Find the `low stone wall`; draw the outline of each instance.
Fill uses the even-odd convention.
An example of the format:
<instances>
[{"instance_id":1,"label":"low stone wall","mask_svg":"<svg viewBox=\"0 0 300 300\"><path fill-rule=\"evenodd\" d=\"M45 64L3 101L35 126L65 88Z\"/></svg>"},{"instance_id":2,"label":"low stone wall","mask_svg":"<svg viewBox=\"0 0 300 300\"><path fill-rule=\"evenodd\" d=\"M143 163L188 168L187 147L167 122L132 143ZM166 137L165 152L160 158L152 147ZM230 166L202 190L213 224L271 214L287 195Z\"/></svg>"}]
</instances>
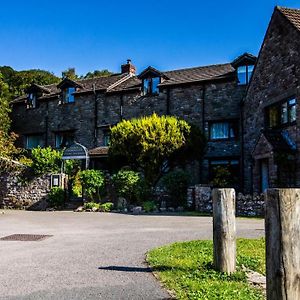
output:
<instances>
[{"instance_id":1,"label":"low stone wall","mask_svg":"<svg viewBox=\"0 0 300 300\"><path fill-rule=\"evenodd\" d=\"M50 175L45 175L41 177L30 179L32 180L26 180L22 179L20 171L15 172L14 171L7 173L0 173L0 208L19 209L44 210L47 206L47 194L49 193L51 184L51 179Z\"/></svg>"},{"instance_id":2,"label":"low stone wall","mask_svg":"<svg viewBox=\"0 0 300 300\"><path fill-rule=\"evenodd\" d=\"M242 193L238 193L236 197L236 215L241 216L264 216L264 194L243 195ZM194 206L195 210L200 212L207 213L212 213L212 198L211 196L212 192L212 188L208 186L200 185L196 185L188 188L187 197L188 206Z\"/></svg>"}]
</instances>

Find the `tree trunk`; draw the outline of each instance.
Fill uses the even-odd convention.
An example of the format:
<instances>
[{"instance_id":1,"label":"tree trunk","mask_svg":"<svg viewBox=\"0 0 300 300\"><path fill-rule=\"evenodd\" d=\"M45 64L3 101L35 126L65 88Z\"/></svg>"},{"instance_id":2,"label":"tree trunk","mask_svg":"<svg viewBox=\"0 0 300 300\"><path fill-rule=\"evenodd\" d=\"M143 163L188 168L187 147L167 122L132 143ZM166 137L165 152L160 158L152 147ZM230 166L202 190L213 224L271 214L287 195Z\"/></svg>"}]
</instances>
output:
<instances>
[{"instance_id":1,"label":"tree trunk","mask_svg":"<svg viewBox=\"0 0 300 300\"><path fill-rule=\"evenodd\" d=\"M267 288L267 299L270 300L291 300L300 299L300 189L269 189L266 193L266 214L265 218L266 240L266 266Z\"/></svg>"},{"instance_id":2,"label":"tree trunk","mask_svg":"<svg viewBox=\"0 0 300 300\"><path fill-rule=\"evenodd\" d=\"M235 193L234 189L227 188L225 189L214 189L212 193L213 203L213 233L214 255L214 265L215 269L219 271L228 273L229 274L235 272L236 268L236 235L235 212Z\"/></svg>"}]
</instances>

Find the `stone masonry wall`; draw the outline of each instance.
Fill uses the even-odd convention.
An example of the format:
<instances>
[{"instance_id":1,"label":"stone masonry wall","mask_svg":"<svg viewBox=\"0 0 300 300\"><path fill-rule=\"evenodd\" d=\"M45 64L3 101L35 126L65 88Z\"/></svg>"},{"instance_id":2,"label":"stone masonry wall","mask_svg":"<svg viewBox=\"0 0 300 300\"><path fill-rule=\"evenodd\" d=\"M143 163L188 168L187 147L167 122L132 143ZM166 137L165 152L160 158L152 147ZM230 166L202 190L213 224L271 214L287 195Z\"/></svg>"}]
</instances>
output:
<instances>
[{"instance_id":1,"label":"stone masonry wall","mask_svg":"<svg viewBox=\"0 0 300 300\"><path fill-rule=\"evenodd\" d=\"M298 102L297 109L297 120L300 120L299 99L300 86L299 81L300 71L299 67L300 53L299 31L295 28L281 12L275 11L273 16L263 45L261 49L259 58L248 90L243 109L244 121L244 181L245 191L249 192L253 189L254 192L258 192L260 188L257 178L257 171L258 165L253 165L252 155L261 132L265 126L265 108L270 105L284 100L290 97L296 97ZM284 129L289 132L289 135L297 145L298 151L296 165L296 186L300 186L300 157L299 153L300 145L299 133L300 133L299 125L286 127ZM270 187L274 186L274 174L271 174L273 178L270 183Z\"/></svg>"},{"instance_id":2,"label":"stone masonry wall","mask_svg":"<svg viewBox=\"0 0 300 300\"><path fill-rule=\"evenodd\" d=\"M23 182L20 177L20 172L12 172L8 173L4 173L0 174L0 207L5 208L41 210L46 209L47 205L47 195L50 190L50 175L45 175L41 177L35 178L27 182Z\"/></svg>"},{"instance_id":3,"label":"stone masonry wall","mask_svg":"<svg viewBox=\"0 0 300 300\"><path fill-rule=\"evenodd\" d=\"M251 194L244 195L241 193L236 194L236 216L264 216L264 194L258 194L250 195ZM187 201L190 207L194 202L195 209L200 212L207 213L212 213L212 191L211 187L207 186L200 185L196 185L189 188L187 194Z\"/></svg>"}]
</instances>

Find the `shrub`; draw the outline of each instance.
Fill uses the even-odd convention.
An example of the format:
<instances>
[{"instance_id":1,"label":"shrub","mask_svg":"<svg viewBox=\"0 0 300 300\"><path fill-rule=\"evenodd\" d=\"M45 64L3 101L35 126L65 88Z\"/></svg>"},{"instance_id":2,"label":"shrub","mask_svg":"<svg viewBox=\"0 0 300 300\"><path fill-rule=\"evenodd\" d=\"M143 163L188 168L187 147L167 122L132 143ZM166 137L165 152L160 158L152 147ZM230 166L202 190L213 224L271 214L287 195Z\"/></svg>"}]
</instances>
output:
<instances>
[{"instance_id":1,"label":"shrub","mask_svg":"<svg viewBox=\"0 0 300 300\"><path fill-rule=\"evenodd\" d=\"M189 177L187 173L185 171L181 170L176 170L169 173L163 177L162 182L163 185L165 189L169 195L172 199L172 204L177 207L180 206L186 206L186 198L188 185L189 181Z\"/></svg>"},{"instance_id":2,"label":"shrub","mask_svg":"<svg viewBox=\"0 0 300 300\"><path fill-rule=\"evenodd\" d=\"M97 199L98 201L102 198L100 197L104 192L105 178L103 172L99 170L83 170L85 171L80 171L79 174L80 182L83 188L84 192L87 196L88 198L93 200Z\"/></svg>"},{"instance_id":3,"label":"shrub","mask_svg":"<svg viewBox=\"0 0 300 300\"><path fill-rule=\"evenodd\" d=\"M82 186L80 180L79 171L72 179L71 177L72 183L71 181L72 185L72 191L73 195L77 197L81 197L82 195Z\"/></svg>"},{"instance_id":4,"label":"shrub","mask_svg":"<svg viewBox=\"0 0 300 300\"><path fill-rule=\"evenodd\" d=\"M102 204L91 201L92 202L88 202L84 203L84 208L85 210L88 209L92 210L95 209L98 211L105 212L110 212L113 208L114 204L111 202L107 202Z\"/></svg>"},{"instance_id":5,"label":"shrub","mask_svg":"<svg viewBox=\"0 0 300 300\"><path fill-rule=\"evenodd\" d=\"M109 212L113 209L114 205L112 202L108 202L104 203L100 205L100 209L99 210L103 212Z\"/></svg>"},{"instance_id":6,"label":"shrub","mask_svg":"<svg viewBox=\"0 0 300 300\"><path fill-rule=\"evenodd\" d=\"M48 199L47 202L48 202L50 207L57 208L61 207L64 205L65 201L65 192L62 188L56 187L52 187L48 195Z\"/></svg>"},{"instance_id":7,"label":"shrub","mask_svg":"<svg viewBox=\"0 0 300 300\"><path fill-rule=\"evenodd\" d=\"M141 178L139 173L134 171L124 170L120 170L120 171L112 176L112 180L118 196L123 197L131 203L138 200L139 188L140 183L141 185Z\"/></svg>"},{"instance_id":8,"label":"shrub","mask_svg":"<svg viewBox=\"0 0 300 300\"><path fill-rule=\"evenodd\" d=\"M32 163L31 167L33 168L34 172L36 175L40 175L49 173L60 172L61 164L62 153L61 152L51 148L52 147L42 148L38 146L38 147L33 149L32 152Z\"/></svg>"},{"instance_id":9,"label":"shrub","mask_svg":"<svg viewBox=\"0 0 300 300\"><path fill-rule=\"evenodd\" d=\"M230 187L233 181L232 176L230 172L226 167L218 166L214 168L215 175L212 181L212 185L215 187L223 188L228 187Z\"/></svg>"},{"instance_id":10,"label":"shrub","mask_svg":"<svg viewBox=\"0 0 300 300\"><path fill-rule=\"evenodd\" d=\"M126 120L119 123L115 126L111 128L111 138L109 156L122 156L126 158L125 161L129 163L133 169L142 170L147 182L151 186L155 186L163 174L165 163L174 153L185 145L191 129L187 122L173 116L159 116L155 114L151 116L143 117L138 119Z\"/></svg>"},{"instance_id":11,"label":"shrub","mask_svg":"<svg viewBox=\"0 0 300 300\"><path fill-rule=\"evenodd\" d=\"M142 206L145 212L151 212L155 210L156 208L155 202L153 201L145 201L147 202L143 202Z\"/></svg>"},{"instance_id":12,"label":"shrub","mask_svg":"<svg viewBox=\"0 0 300 300\"><path fill-rule=\"evenodd\" d=\"M91 209L96 208L98 211L100 207L100 204L92 201L90 202L85 202L84 205L84 209Z\"/></svg>"}]
</instances>

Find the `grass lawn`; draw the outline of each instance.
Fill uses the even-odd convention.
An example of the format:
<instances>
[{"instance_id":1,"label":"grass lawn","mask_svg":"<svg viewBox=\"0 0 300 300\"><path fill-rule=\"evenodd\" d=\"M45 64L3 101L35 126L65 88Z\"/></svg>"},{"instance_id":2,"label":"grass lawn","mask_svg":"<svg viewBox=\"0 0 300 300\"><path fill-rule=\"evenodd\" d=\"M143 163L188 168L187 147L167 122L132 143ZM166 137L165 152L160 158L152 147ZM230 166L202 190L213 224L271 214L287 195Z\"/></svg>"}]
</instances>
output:
<instances>
[{"instance_id":1,"label":"grass lawn","mask_svg":"<svg viewBox=\"0 0 300 300\"><path fill-rule=\"evenodd\" d=\"M175 294L177 299L220 299L224 300L229 299L233 300L243 299L247 300L256 299L265 299L260 291L250 286L246 280L246 276L241 267L243 265L248 268L263 274L265 274L265 243L264 239L237 239L237 273L230 275L214 271L212 266L213 256L213 245L212 241L196 241L176 243L151 250L147 256L147 260L167 289L172 290Z\"/></svg>"}]
</instances>

